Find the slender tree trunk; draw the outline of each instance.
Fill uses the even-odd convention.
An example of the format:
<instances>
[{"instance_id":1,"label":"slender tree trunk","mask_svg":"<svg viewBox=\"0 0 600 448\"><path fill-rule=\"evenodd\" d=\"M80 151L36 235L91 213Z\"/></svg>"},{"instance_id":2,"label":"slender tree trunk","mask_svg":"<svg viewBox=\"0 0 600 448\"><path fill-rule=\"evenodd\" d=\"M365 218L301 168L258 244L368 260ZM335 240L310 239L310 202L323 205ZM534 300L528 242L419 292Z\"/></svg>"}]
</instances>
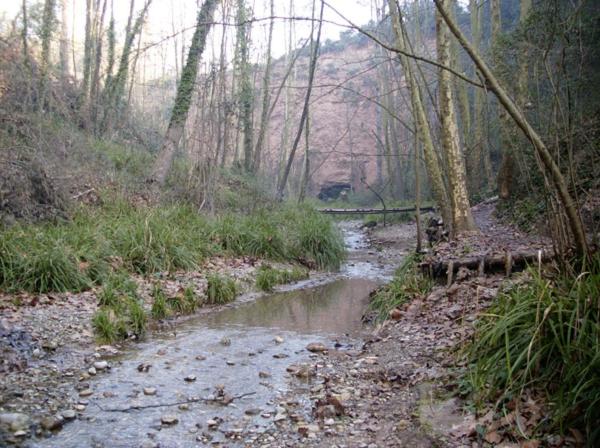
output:
<instances>
[{"instance_id":1,"label":"slender tree trunk","mask_svg":"<svg viewBox=\"0 0 600 448\"><path fill-rule=\"evenodd\" d=\"M556 190L562 206L565 210L578 254L585 258L590 254L583 226L574 201L568 189L567 184L559 168L545 144L539 135L530 124L523 113L513 101L485 62L470 44L457 25L451 19L447 13L441 0L434 0L436 7L443 19L469 55L485 79L487 86L495 95L503 107L532 144L541 162L540 169L550 177Z\"/></svg>"},{"instance_id":2,"label":"slender tree trunk","mask_svg":"<svg viewBox=\"0 0 600 448\"><path fill-rule=\"evenodd\" d=\"M414 119L417 129L417 133L422 144L426 168L436 203L440 209L445 223L449 227L452 223L452 216L448 192L447 192L442 175L442 173L434 145L429 122L422 99L420 90L418 85L409 58L401 54L400 59L411 95L411 101ZM389 6L392 13L394 29L396 37L396 46L402 51L406 52L407 46L405 32L398 3L395 1Z\"/></svg>"},{"instance_id":3,"label":"slender tree trunk","mask_svg":"<svg viewBox=\"0 0 600 448\"><path fill-rule=\"evenodd\" d=\"M452 80L450 72L440 69L438 77L439 100L442 144L448 163L448 175L450 186L450 196L452 208L452 230L454 236L468 231L477 230L471 212L466 182L466 175L463 157L461 152L459 134L454 107L454 101L452 87ZM438 12L436 20L438 62L445 66L449 66L451 62L450 33L441 15ZM440 2L448 11L452 5L452 0L441 0Z\"/></svg>"},{"instance_id":4,"label":"slender tree trunk","mask_svg":"<svg viewBox=\"0 0 600 448\"><path fill-rule=\"evenodd\" d=\"M55 9L56 7L55 0L45 0L44 5L41 28L41 49L40 78L38 92L38 101L37 106L39 111L42 111L48 104L47 88L50 65L50 54L52 38L55 23Z\"/></svg>"},{"instance_id":5,"label":"slender tree trunk","mask_svg":"<svg viewBox=\"0 0 600 448\"><path fill-rule=\"evenodd\" d=\"M261 156L263 149L265 139L269 124L270 90L270 85L272 58L271 54L273 34L274 24L274 0L270 0L270 11L271 17L268 35L266 63L263 81L263 101L261 115L261 119L258 137L254 151L254 165L253 169L255 172L259 170L261 161Z\"/></svg>"},{"instance_id":6,"label":"slender tree trunk","mask_svg":"<svg viewBox=\"0 0 600 448\"><path fill-rule=\"evenodd\" d=\"M237 30L238 52L236 56L237 69L239 80L239 92L240 122L242 129L242 143L244 159L244 169L248 172L253 172L254 159L253 152L254 139L253 136L253 125L252 120L254 97L250 70L251 70L249 59L249 35L251 27L248 22L247 12L245 4L245 0L237 0Z\"/></svg>"},{"instance_id":7,"label":"slender tree trunk","mask_svg":"<svg viewBox=\"0 0 600 448\"><path fill-rule=\"evenodd\" d=\"M321 4L318 30L313 53L312 52L309 69L308 85L303 108L297 133L289 155L285 170L278 186L277 193L278 200L282 200L289 175L294 159L297 148L301 138L304 125L308 115L309 104L312 91L317 62L320 46L320 40L323 20L324 4L321 0Z\"/></svg>"},{"instance_id":8,"label":"slender tree trunk","mask_svg":"<svg viewBox=\"0 0 600 448\"><path fill-rule=\"evenodd\" d=\"M94 4L93 0L86 0L85 36L84 43L83 72L81 95L82 96L81 103L81 109L83 114L86 115L89 102L90 86L93 52L92 21Z\"/></svg>"},{"instance_id":9,"label":"slender tree trunk","mask_svg":"<svg viewBox=\"0 0 600 448\"><path fill-rule=\"evenodd\" d=\"M489 151L484 149L484 92L480 88L475 88L473 94L472 138L469 150L467 154L467 172L469 176L471 192L477 191L484 184L489 186L491 181L491 164L489 158ZM479 4L479 0L470 0L469 9L470 9L471 31L473 38L473 45L479 51L481 44L481 27L482 5ZM484 166L484 158L485 160L484 179L481 178L481 171Z\"/></svg>"},{"instance_id":10,"label":"slender tree trunk","mask_svg":"<svg viewBox=\"0 0 600 448\"><path fill-rule=\"evenodd\" d=\"M107 4L107 0L104 0L103 3L101 13L96 19L94 35L96 40L94 53L95 59L93 66L92 73L90 91L91 118L92 124L96 122L98 107L100 87L100 71L102 60L103 34L104 20Z\"/></svg>"},{"instance_id":11,"label":"slender tree trunk","mask_svg":"<svg viewBox=\"0 0 600 448\"><path fill-rule=\"evenodd\" d=\"M60 35L59 57L61 80L64 89L66 86L69 75L69 47L68 24L67 14L68 2L67 0L61 0L60 3L61 14Z\"/></svg>"},{"instance_id":12,"label":"slender tree trunk","mask_svg":"<svg viewBox=\"0 0 600 448\"><path fill-rule=\"evenodd\" d=\"M178 87L174 105L163 145L153 166L150 182L155 182L160 186L164 185L171 167L176 150L183 135L186 121L191 103L197 76L199 62L205 47L207 37L211 27L213 14L220 0L205 0L198 14L195 32L190 46L186 63L182 70L182 75Z\"/></svg>"}]
</instances>

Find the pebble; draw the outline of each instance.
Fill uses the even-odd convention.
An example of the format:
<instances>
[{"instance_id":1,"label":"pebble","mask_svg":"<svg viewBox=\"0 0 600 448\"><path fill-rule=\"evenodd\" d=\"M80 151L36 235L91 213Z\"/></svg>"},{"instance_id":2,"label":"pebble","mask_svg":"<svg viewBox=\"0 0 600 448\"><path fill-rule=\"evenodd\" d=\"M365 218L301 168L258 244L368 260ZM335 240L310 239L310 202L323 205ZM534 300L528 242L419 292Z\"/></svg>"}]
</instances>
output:
<instances>
[{"instance_id":1,"label":"pebble","mask_svg":"<svg viewBox=\"0 0 600 448\"><path fill-rule=\"evenodd\" d=\"M88 370L88 373L93 376L94 375L96 375L97 371L94 367L90 367Z\"/></svg>"},{"instance_id":2,"label":"pebble","mask_svg":"<svg viewBox=\"0 0 600 448\"><path fill-rule=\"evenodd\" d=\"M246 409L245 412L246 415L258 415L262 410L259 408L248 408L250 409Z\"/></svg>"},{"instance_id":3,"label":"pebble","mask_svg":"<svg viewBox=\"0 0 600 448\"><path fill-rule=\"evenodd\" d=\"M229 366L234 366L235 364L235 362L228 360L227 359L226 364Z\"/></svg>"},{"instance_id":4,"label":"pebble","mask_svg":"<svg viewBox=\"0 0 600 448\"><path fill-rule=\"evenodd\" d=\"M161 423L165 425L174 425L178 423L178 418L174 415L166 414L168 415L163 415L161 418Z\"/></svg>"},{"instance_id":5,"label":"pebble","mask_svg":"<svg viewBox=\"0 0 600 448\"><path fill-rule=\"evenodd\" d=\"M66 410L62 412L62 417L66 420L72 420L76 418L76 414L74 410Z\"/></svg>"},{"instance_id":6,"label":"pebble","mask_svg":"<svg viewBox=\"0 0 600 448\"><path fill-rule=\"evenodd\" d=\"M94 392L90 389L85 389L79 392L79 394L80 397L88 397L92 395L93 395Z\"/></svg>"},{"instance_id":7,"label":"pebble","mask_svg":"<svg viewBox=\"0 0 600 448\"><path fill-rule=\"evenodd\" d=\"M211 427L215 427L219 424L218 423L217 421L213 419L210 419L206 421L206 425L210 428Z\"/></svg>"},{"instance_id":8,"label":"pebble","mask_svg":"<svg viewBox=\"0 0 600 448\"><path fill-rule=\"evenodd\" d=\"M95 369L100 371L105 370L108 368L108 362L106 361L96 361L93 366Z\"/></svg>"},{"instance_id":9,"label":"pebble","mask_svg":"<svg viewBox=\"0 0 600 448\"><path fill-rule=\"evenodd\" d=\"M327 347L322 343L317 342L313 342L313 343L308 344L306 348L307 350L314 353L327 351Z\"/></svg>"},{"instance_id":10,"label":"pebble","mask_svg":"<svg viewBox=\"0 0 600 448\"><path fill-rule=\"evenodd\" d=\"M187 382L192 382L196 381L196 376L194 375L189 375L184 378L184 380Z\"/></svg>"},{"instance_id":11,"label":"pebble","mask_svg":"<svg viewBox=\"0 0 600 448\"><path fill-rule=\"evenodd\" d=\"M81 412L83 412L86 408L86 406L81 404L76 404L74 407L75 410Z\"/></svg>"},{"instance_id":12,"label":"pebble","mask_svg":"<svg viewBox=\"0 0 600 448\"><path fill-rule=\"evenodd\" d=\"M189 404L185 403L181 404L178 407L180 410L185 411L189 410Z\"/></svg>"},{"instance_id":13,"label":"pebble","mask_svg":"<svg viewBox=\"0 0 600 448\"><path fill-rule=\"evenodd\" d=\"M284 342L284 340L281 336L277 336L274 338L274 342L277 344L280 344Z\"/></svg>"},{"instance_id":14,"label":"pebble","mask_svg":"<svg viewBox=\"0 0 600 448\"><path fill-rule=\"evenodd\" d=\"M271 377L271 374L267 372L263 371L259 371L258 375L260 379L261 378L267 378Z\"/></svg>"},{"instance_id":15,"label":"pebble","mask_svg":"<svg viewBox=\"0 0 600 448\"><path fill-rule=\"evenodd\" d=\"M206 357L202 355L198 355L194 358L199 361L203 361L206 360Z\"/></svg>"},{"instance_id":16,"label":"pebble","mask_svg":"<svg viewBox=\"0 0 600 448\"><path fill-rule=\"evenodd\" d=\"M220 340L220 344L226 346L232 345L231 344L231 339L226 337L224 337Z\"/></svg>"},{"instance_id":17,"label":"pebble","mask_svg":"<svg viewBox=\"0 0 600 448\"><path fill-rule=\"evenodd\" d=\"M144 395L151 396L156 395L157 389L153 387L147 387L143 389L143 391Z\"/></svg>"}]
</instances>

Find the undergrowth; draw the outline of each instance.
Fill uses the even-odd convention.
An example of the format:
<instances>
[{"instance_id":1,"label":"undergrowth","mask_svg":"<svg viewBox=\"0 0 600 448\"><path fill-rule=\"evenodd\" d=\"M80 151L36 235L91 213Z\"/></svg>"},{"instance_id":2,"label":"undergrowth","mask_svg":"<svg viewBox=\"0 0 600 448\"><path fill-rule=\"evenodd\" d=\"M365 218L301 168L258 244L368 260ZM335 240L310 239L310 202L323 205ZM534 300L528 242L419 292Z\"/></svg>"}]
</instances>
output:
<instances>
[{"instance_id":1,"label":"undergrowth","mask_svg":"<svg viewBox=\"0 0 600 448\"><path fill-rule=\"evenodd\" d=\"M301 280L308 278L308 272L304 269L296 267L290 270L285 269L283 270L276 269L268 265L261 265L258 271L255 282L257 288L263 291L269 292L273 291L274 286L282 284L285 284Z\"/></svg>"},{"instance_id":2,"label":"undergrowth","mask_svg":"<svg viewBox=\"0 0 600 448\"><path fill-rule=\"evenodd\" d=\"M432 283L430 279L422 275L418 268L418 263L419 259L418 255L413 253L406 257L401 265L396 271L393 280L389 283L378 289L373 295L369 304L369 309L377 314L377 320L383 320L389 317L390 311L408 302L414 297L426 295L432 289Z\"/></svg>"},{"instance_id":3,"label":"undergrowth","mask_svg":"<svg viewBox=\"0 0 600 448\"><path fill-rule=\"evenodd\" d=\"M477 325L476 332L469 350L471 365L466 377L474 392L476 402L492 400L503 410L513 398L522 396L531 390L540 391L546 396L551 415L543 425L564 432L571 428L579 428L585 431L591 446L597 446L600 441L600 429L597 424L600 419L600 301L600 256L597 255L589 270L574 278L570 277L546 278L532 269L529 273L531 279L500 294L495 302Z\"/></svg>"}]
</instances>

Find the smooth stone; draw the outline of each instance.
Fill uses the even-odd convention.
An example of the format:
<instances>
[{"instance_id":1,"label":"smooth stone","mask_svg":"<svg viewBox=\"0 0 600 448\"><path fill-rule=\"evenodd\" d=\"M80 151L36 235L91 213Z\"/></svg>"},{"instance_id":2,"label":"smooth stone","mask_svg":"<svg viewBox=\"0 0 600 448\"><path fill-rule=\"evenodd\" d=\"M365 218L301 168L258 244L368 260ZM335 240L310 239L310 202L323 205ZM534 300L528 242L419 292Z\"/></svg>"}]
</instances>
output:
<instances>
[{"instance_id":1,"label":"smooth stone","mask_svg":"<svg viewBox=\"0 0 600 448\"><path fill-rule=\"evenodd\" d=\"M153 387L147 387L143 389L143 391L144 395L151 396L156 395L157 389Z\"/></svg>"},{"instance_id":2,"label":"smooth stone","mask_svg":"<svg viewBox=\"0 0 600 448\"><path fill-rule=\"evenodd\" d=\"M95 361L93 367L97 370L104 370L108 368L108 362L106 361Z\"/></svg>"},{"instance_id":3,"label":"smooth stone","mask_svg":"<svg viewBox=\"0 0 600 448\"><path fill-rule=\"evenodd\" d=\"M90 367L88 370L88 373L93 376L97 374L97 372L95 368L94 367Z\"/></svg>"},{"instance_id":4,"label":"smooth stone","mask_svg":"<svg viewBox=\"0 0 600 448\"><path fill-rule=\"evenodd\" d=\"M274 342L277 344L280 344L284 342L284 340L281 336L277 336L274 338Z\"/></svg>"},{"instance_id":5,"label":"smooth stone","mask_svg":"<svg viewBox=\"0 0 600 448\"><path fill-rule=\"evenodd\" d=\"M271 374L267 372L263 371L259 371L258 375L260 379L261 378L267 378L271 377Z\"/></svg>"},{"instance_id":6,"label":"smooth stone","mask_svg":"<svg viewBox=\"0 0 600 448\"><path fill-rule=\"evenodd\" d=\"M177 424L179 420L178 419L175 415L165 415L161 417L161 423L167 425L172 425Z\"/></svg>"},{"instance_id":7,"label":"smooth stone","mask_svg":"<svg viewBox=\"0 0 600 448\"><path fill-rule=\"evenodd\" d=\"M81 391L80 390L79 395L81 397L87 397L93 395L94 392L90 389L85 389Z\"/></svg>"},{"instance_id":8,"label":"smooth stone","mask_svg":"<svg viewBox=\"0 0 600 448\"><path fill-rule=\"evenodd\" d=\"M327 347L322 343L317 342L313 342L313 343L308 344L306 348L307 350L314 353L327 351Z\"/></svg>"},{"instance_id":9,"label":"smooth stone","mask_svg":"<svg viewBox=\"0 0 600 448\"><path fill-rule=\"evenodd\" d=\"M62 417L66 420L72 420L76 418L76 412L73 410L66 410L61 413Z\"/></svg>"},{"instance_id":10,"label":"smooth stone","mask_svg":"<svg viewBox=\"0 0 600 448\"><path fill-rule=\"evenodd\" d=\"M187 382L192 382L196 381L196 376L194 375L189 375L184 378L184 380Z\"/></svg>"}]
</instances>

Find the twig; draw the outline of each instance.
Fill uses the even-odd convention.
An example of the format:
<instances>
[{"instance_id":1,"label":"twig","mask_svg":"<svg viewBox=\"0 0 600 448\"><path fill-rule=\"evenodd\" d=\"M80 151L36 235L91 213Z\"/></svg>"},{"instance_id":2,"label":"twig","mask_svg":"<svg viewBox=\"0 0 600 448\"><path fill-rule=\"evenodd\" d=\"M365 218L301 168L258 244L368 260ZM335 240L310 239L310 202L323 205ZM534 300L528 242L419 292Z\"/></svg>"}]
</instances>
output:
<instances>
[{"instance_id":1,"label":"twig","mask_svg":"<svg viewBox=\"0 0 600 448\"><path fill-rule=\"evenodd\" d=\"M87 190L77 194L72 197L71 199L74 200L91 193L94 192L95 192L95 188L91 188Z\"/></svg>"},{"instance_id":2,"label":"twig","mask_svg":"<svg viewBox=\"0 0 600 448\"><path fill-rule=\"evenodd\" d=\"M94 403L104 412L127 412L135 410L140 410L154 408L169 407L192 403L201 402L209 402L213 403L218 402L218 400L205 398L191 398L193 399L184 400L176 402L159 404L140 405L123 408L104 408L97 403ZM255 395L257 392L249 392L237 396L229 397L233 400L242 398L248 396Z\"/></svg>"}]
</instances>

